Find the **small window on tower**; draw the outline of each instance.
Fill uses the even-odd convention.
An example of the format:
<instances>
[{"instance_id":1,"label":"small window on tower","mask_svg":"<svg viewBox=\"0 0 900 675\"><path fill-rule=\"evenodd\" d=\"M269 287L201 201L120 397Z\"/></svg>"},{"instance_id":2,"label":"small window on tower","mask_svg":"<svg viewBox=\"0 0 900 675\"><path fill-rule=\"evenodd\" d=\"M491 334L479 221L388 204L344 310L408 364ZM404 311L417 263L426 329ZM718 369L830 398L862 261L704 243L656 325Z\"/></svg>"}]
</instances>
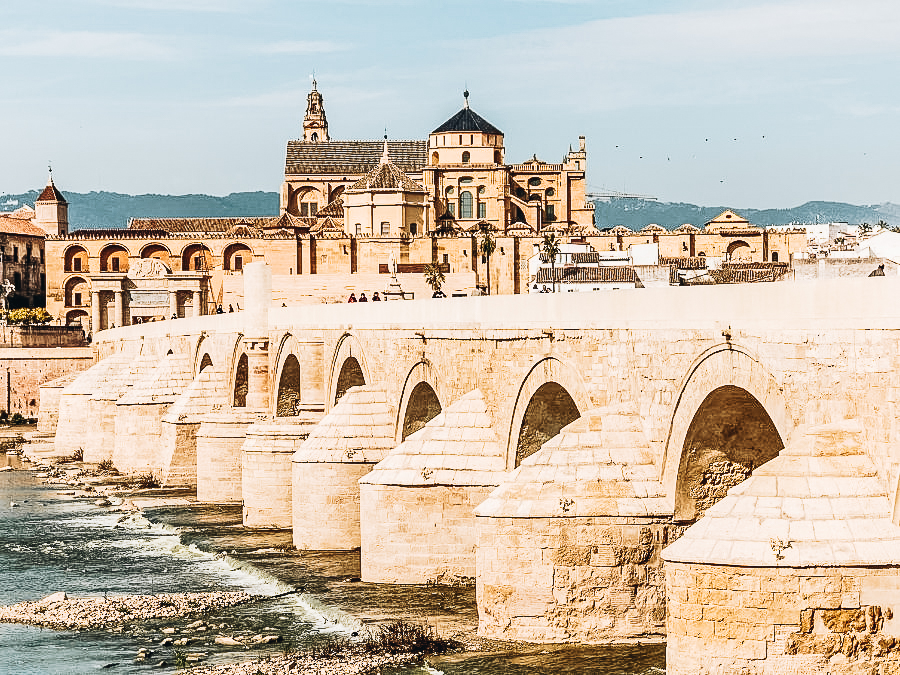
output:
<instances>
[{"instance_id":1,"label":"small window on tower","mask_svg":"<svg viewBox=\"0 0 900 675\"><path fill-rule=\"evenodd\" d=\"M445 253L443 255L443 263L449 263L449 254Z\"/></svg>"},{"instance_id":2,"label":"small window on tower","mask_svg":"<svg viewBox=\"0 0 900 675\"><path fill-rule=\"evenodd\" d=\"M469 163L470 161L470 154L467 150L462 153L462 163Z\"/></svg>"},{"instance_id":3,"label":"small window on tower","mask_svg":"<svg viewBox=\"0 0 900 675\"><path fill-rule=\"evenodd\" d=\"M482 201L478 203L478 219L482 219L486 218L486 203Z\"/></svg>"},{"instance_id":4,"label":"small window on tower","mask_svg":"<svg viewBox=\"0 0 900 675\"><path fill-rule=\"evenodd\" d=\"M77 292L72 295L74 295L73 300L73 306L81 306L82 304L82 294L79 292Z\"/></svg>"},{"instance_id":5,"label":"small window on tower","mask_svg":"<svg viewBox=\"0 0 900 675\"><path fill-rule=\"evenodd\" d=\"M381 221L381 235L384 236L389 236L390 234L390 222L385 221Z\"/></svg>"},{"instance_id":6,"label":"small window on tower","mask_svg":"<svg viewBox=\"0 0 900 675\"><path fill-rule=\"evenodd\" d=\"M318 142L318 136L317 132L313 132L313 133L311 136L311 141L314 142Z\"/></svg>"}]
</instances>

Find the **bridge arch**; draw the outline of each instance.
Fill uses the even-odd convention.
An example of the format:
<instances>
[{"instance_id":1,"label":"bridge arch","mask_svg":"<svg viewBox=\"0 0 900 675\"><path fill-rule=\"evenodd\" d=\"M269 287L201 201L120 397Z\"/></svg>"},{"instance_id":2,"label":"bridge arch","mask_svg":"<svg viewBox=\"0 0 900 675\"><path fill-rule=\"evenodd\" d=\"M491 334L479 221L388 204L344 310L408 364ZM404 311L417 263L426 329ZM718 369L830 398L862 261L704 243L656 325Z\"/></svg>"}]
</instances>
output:
<instances>
[{"instance_id":1,"label":"bridge arch","mask_svg":"<svg viewBox=\"0 0 900 675\"><path fill-rule=\"evenodd\" d=\"M294 336L290 333L285 333L281 339L275 357L275 369L273 380L274 385L273 412L276 417L295 416L298 410L298 405L302 397L302 377L297 345Z\"/></svg>"},{"instance_id":2,"label":"bridge arch","mask_svg":"<svg viewBox=\"0 0 900 675\"><path fill-rule=\"evenodd\" d=\"M729 487L742 481L753 469L777 455L795 426L779 384L754 353L739 345L724 343L708 349L694 362L683 380L674 404L662 462L662 479L677 521L691 521L722 496Z\"/></svg>"},{"instance_id":3,"label":"bridge arch","mask_svg":"<svg viewBox=\"0 0 900 675\"><path fill-rule=\"evenodd\" d=\"M444 407L441 402L444 393L431 362L427 360L422 360L415 364L410 370L404 382L400 403L398 407L395 437L398 443L402 442L406 437L424 427L426 423L438 415Z\"/></svg>"},{"instance_id":4,"label":"bridge arch","mask_svg":"<svg viewBox=\"0 0 900 675\"><path fill-rule=\"evenodd\" d=\"M572 367L554 357L546 357L537 362L531 369L518 389L513 410L507 445L507 470L513 470L524 459L540 449L541 445L554 436L565 426L581 416L582 412L589 410L593 406L583 380Z\"/></svg>"},{"instance_id":5,"label":"bridge arch","mask_svg":"<svg viewBox=\"0 0 900 675\"><path fill-rule=\"evenodd\" d=\"M345 333L338 341L329 371L328 396L326 403L330 409L350 387L364 385L370 382L370 373L361 344L357 337L349 333Z\"/></svg>"}]
</instances>

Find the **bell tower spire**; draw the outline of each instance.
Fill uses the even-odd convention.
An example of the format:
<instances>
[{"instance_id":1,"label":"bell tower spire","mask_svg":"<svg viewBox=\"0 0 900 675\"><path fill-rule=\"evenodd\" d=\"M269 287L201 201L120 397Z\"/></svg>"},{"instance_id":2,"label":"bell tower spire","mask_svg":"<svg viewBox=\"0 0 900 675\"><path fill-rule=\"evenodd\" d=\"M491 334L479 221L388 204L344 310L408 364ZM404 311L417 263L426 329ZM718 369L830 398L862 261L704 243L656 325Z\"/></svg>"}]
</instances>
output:
<instances>
[{"instance_id":1,"label":"bell tower spire","mask_svg":"<svg viewBox=\"0 0 900 675\"><path fill-rule=\"evenodd\" d=\"M312 83L312 89L308 95L308 100L306 113L303 123L303 141L308 142L321 142L329 140L327 119L325 114L322 95L317 91L317 82L313 76Z\"/></svg>"}]
</instances>

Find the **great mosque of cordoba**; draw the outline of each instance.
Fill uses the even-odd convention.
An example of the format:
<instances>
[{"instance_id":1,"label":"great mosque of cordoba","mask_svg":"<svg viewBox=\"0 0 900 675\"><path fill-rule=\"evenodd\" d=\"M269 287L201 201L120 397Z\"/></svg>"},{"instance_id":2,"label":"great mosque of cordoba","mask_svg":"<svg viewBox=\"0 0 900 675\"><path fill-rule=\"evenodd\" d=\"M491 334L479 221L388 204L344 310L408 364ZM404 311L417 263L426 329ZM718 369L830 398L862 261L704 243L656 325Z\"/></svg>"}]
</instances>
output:
<instances>
[{"instance_id":1,"label":"great mosque of cordoba","mask_svg":"<svg viewBox=\"0 0 900 675\"><path fill-rule=\"evenodd\" d=\"M344 301L350 293L384 291L394 268L404 289L420 297L429 291L421 275L425 264L439 264L446 276L447 293L472 294L481 288L493 295L525 293L537 282L528 265L545 233L554 232L562 241L596 253L617 251L626 258L618 267L587 265L579 274L599 287L626 278L634 284L636 271L626 260L630 245L657 243L659 255L673 265L703 266L703 259L719 257L749 263L786 262L806 250L804 231L775 232L756 227L730 210L701 229L687 224L671 232L650 224L639 233L620 226L601 233L593 224L593 206L586 191L586 140L582 136L557 164L533 158L519 164L506 163L503 132L475 112L465 96L464 106L423 140L342 141L331 138L322 95L314 82L308 97L302 137L287 142L279 215L241 218L135 218L126 229L68 229L67 203L56 187L46 189L36 205L35 225L46 233L46 271L47 307L51 314L67 324L80 323L93 330L151 320L207 314L222 306L243 307L243 266L252 261L265 261L273 271L273 288L280 301L288 305ZM478 245L487 232L496 241L493 255L483 256Z\"/></svg>"}]
</instances>

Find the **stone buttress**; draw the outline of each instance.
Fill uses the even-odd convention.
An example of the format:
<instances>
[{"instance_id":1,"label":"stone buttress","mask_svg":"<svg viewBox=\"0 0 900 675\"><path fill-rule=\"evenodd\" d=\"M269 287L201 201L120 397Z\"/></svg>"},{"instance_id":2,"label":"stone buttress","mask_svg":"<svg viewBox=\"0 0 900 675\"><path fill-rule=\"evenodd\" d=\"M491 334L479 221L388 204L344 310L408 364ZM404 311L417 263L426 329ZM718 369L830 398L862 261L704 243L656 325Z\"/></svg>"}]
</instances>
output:
<instances>
[{"instance_id":1,"label":"stone buttress","mask_svg":"<svg viewBox=\"0 0 900 675\"><path fill-rule=\"evenodd\" d=\"M367 475L360 480L361 537L361 568L363 581L390 583L450 583L469 582L475 575L475 508L503 479L505 468L505 453L495 433L481 392L476 389L460 398L394 449Z\"/></svg>"},{"instance_id":2,"label":"stone buttress","mask_svg":"<svg viewBox=\"0 0 900 675\"><path fill-rule=\"evenodd\" d=\"M900 673L900 529L891 522L893 502L863 447L864 431L856 420L797 429L780 455L755 470L749 479L735 487L665 551L668 612L667 671L670 675L741 673L748 675L779 675L783 673L845 675Z\"/></svg>"},{"instance_id":3,"label":"stone buttress","mask_svg":"<svg viewBox=\"0 0 900 675\"><path fill-rule=\"evenodd\" d=\"M335 407L323 418L297 450L292 459L293 511L293 541L296 548L303 550L351 550L360 548L360 489L358 481L372 470L394 445L394 417L387 403L387 395L383 390L368 386L351 387L340 399Z\"/></svg>"},{"instance_id":4,"label":"stone buttress","mask_svg":"<svg viewBox=\"0 0 900 675\"><path fill-rule=\"evenodd\" d=\"M243 502L243 523L245 527L268 528L292 528L292 470L291 459L300 444L307 439L312 429L322 418L322 413L309 411L297 415L271 418L251 424L246 430L246 439L241 448L241 494Z\"/></svg>"},{"instance_id":5,"label":"stone buttress","mask_svg":"<svg viewBox=\"0 0 900 675\"><path fill-rule=\"evenodd\" d=\"M117 402L137 382L153 370L160 360L160 355L142 354L133 357L130 361L119 368L110 372L109 376L96 388L90 399L90 413L93 423L87 435L85 449L85 460L97 462L110 459L118 470L120 468L116 462L116 432ZM126 467L121 471L128 472Z\"/></svg>"},{"instance_id":6,"label":"stone buttress","mask_svg":"<svg viewBox=\"0 0 900 675\"><path fill-rule=\"evenodd\" d=\"M168 408L160 423L160 435L161 453L165 459L164 463L168 467L165 481L196 485L199 499L201 493L208 497L206 484L202 489L198 481L200 480L197 432L200 428L202 416L213 411L215 406L220 406L231 394L227 391L226 376L222 370L210 365L202 369L176 398ZM204 456L203 463L207 467L208 458ZM208 499L204 501L219 501L215 499Z\"/></svg>"},{"instance_id":7,"label":"stone buttress","mask_svg":"<svg viewBox=\"0 0 900 675\"><path fill-rule=\"evenodd\" d=\"M98 462L104 459L111 459L112 447L106 455L95 455L88 447L87 439L96 423L91 414L91 398L106 380L134 359L134 353L120 352L104 358L79 375L60 394L57 428L54 443L56 454L66 456L82 453L85 461Z\"/></svg>"},{"instance_id":8,"label":"stone buttress","mask_svg":"<svg viewBox=\"0 0 900 675\"><path fill-rule=\"evenodd\" d=\"M664 581L660 552L669 534L671 515L639 414L627 405L590 410L531 455L477 508L477 596L480 634L495 638L544 642L572 641L594 643L639 636L662 637L665 631Z\"/></svg>"},{"instance_id":9,"label":"stone buttress","mask_svg":"<svg viewBox=\"0 0 900 675\"><path fill-rule=\"evenodd\" d=\"M162 439L162 421L169 408L192 381L192 364L187 356L172 353L166 356L151 369L146 371L117 401L116 406L114 463L117 469L125 473L153 473L164 486L194 484L194 472L185 472L172 466L173 458Z\"/></svg>"},{"instance_id":10,"label":"stone buttress","mask_svg":"<svg viewBox=\"0 0 900 675\"><path fill-rule=\"evenodd\" d=\"M56 432L59 416L60 399L64 389L74 382L84 371L67 374L39 385L40 393L37 432L51 436Z\"/></svg>"}]
</instances>

